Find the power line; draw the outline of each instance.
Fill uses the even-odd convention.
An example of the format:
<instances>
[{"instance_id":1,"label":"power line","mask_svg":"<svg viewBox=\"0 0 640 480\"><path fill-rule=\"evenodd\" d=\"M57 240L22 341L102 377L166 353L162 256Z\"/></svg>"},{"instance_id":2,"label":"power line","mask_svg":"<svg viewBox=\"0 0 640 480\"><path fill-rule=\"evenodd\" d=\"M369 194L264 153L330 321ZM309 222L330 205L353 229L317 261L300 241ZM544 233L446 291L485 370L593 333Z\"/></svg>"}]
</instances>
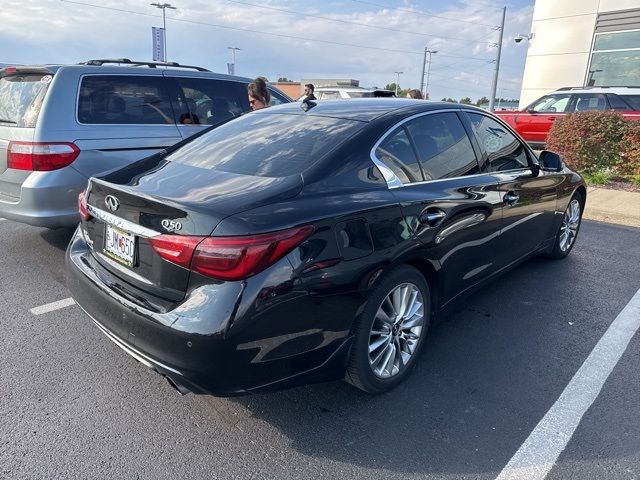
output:
<instances>
[{"instance_id":1,"label":"power line","mask_svg":"<svg viewBox=\"0 0 640 480\"><path fill-rule=\"evenodd\" d=\"M398 53L422 55L423 51L417 51L394 49L355 44L312 38L269 32L258 30L239 27L235 27L173 17L169 17L172 21L213 27L237 31L261 34L277 37L329 44L341 46ZM112 7L109 7L71 0L61 0L61 2L113 11L157 18L159 16L146 13ZM475 57L445 54L439 54L443 57L461 58L478 61L486 61L489 59Z\"/></svg>"},{"instance_id":2,"label":"power line","mask_svg":"<svg viewBox=\"0 0 640 480\"><path fill-rule=\"evenodd\" d=\"M414 9L410 9L399 7L392 7L371 2L363 0L352 0L353 2L375 6L386 9L402 11L410 13L417 15L440 19L443 20L455 22L459 22L483 26L493 28L496 26L494 25L486 24L478 22L467 20L459 19L455 19L438 15L422 12Z\"/></svg>"},{"instance_id":3,"label":"power line","mask_svg":"<svg viewBox=\"0 0 640 480\"><path fill-rule=\"evenodd\" d=\"M364 23L328 17L276 7L245 2L237 0L226 0L227 2L242 5L249 6L296 15L319 19L332 22L359 26L395 32L443 39L463 42L466 43L490 43L488 42L480 42L458 37L453 37L441 35L430 34L408 30L397 29L395 28L376 25L372 25Z\"/></svg>"}]
</instances>

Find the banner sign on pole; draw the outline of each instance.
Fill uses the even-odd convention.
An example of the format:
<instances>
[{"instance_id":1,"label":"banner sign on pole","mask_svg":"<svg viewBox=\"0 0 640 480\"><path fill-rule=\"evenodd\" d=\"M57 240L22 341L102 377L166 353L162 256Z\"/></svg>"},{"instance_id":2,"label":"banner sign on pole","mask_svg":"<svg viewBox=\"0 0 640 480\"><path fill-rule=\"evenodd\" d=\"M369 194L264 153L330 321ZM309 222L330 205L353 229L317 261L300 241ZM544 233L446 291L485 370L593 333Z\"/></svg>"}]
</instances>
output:
<instances>
[{"instance_id":1,"label":"banner sign on pole","mask_svg":"<svg viewBox=\"0 0 640 480\"><path fill-rule=\"evenodd\" d=\"M164 28L158 27L152 27L153 51L153 61L165 62Z\"/></svg>"},{"instance_id":2,"label":"banner sign on pole","mask_svg":"<svg viewBox=\"0 0 640 480\"><path fill-rule=\"evenodd\" d=\"M228 74L231 75L235 75L235 64L233 63L227 63L228 69Z\"/></svg>"}]
</instances>

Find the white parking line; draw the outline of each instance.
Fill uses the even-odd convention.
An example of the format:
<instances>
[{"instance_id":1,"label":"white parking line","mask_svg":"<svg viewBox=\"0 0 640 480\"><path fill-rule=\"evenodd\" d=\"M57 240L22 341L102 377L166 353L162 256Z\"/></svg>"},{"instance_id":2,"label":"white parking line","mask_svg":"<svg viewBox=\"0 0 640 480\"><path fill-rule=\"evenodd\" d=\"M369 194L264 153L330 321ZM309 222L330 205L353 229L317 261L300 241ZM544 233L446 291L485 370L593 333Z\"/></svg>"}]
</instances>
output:
<instances>
[{"instance_id":1,"label":"white parking line","mask_svg":"<svg viewBox=\"0 0 640 480\"><path fill-rule=\"evenodd\" d=\"M75 301L70 297L65 299L54 302L40 306L30 309L30 312L35 315L41 315L53 311L74 305Z\"/></svg>"},{"instance_id":2,"label":"white parking line","mask_svg":"<svg viewBox=\"0 0 640 480\"><path fill-rule=\"evenodd\" d=\"M640 289L633 297L613 322L552 407L542 419L495 480L541 480L545 478L573 435L584 414L597 397L609 375L625 351L631 339L640 327Z\"/></svg>"}]
</instances>

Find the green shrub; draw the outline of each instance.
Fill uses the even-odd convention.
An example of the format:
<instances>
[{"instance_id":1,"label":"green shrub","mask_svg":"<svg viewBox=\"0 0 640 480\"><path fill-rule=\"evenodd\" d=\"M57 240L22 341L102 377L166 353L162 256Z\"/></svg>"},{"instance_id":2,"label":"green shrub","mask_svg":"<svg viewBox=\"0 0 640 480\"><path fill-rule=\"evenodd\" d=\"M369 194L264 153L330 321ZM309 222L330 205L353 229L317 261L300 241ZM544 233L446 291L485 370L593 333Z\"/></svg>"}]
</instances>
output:
<instances>
[{"instance_id":1,"label":"green shrub","mask_svg":"<svg viewBox=\"0 0 640 480\"><path fill-rule=\"evenodd\" d=\"M599 172L586 173L588 172L583 173L585 180L588 184L595 185L606 185L612 180L613 176L612 172L606 171L597 171Z\"/></svg>"},{"instance_id":2,"label":"green shrub","mask_svg":"<svg viewBox=\"0 0 640 480\"><path fill-rule=\"evenodd\" d=\"M621 155L615 166L615 171L622 175L626 175L640 177L640 121L635 121L629 120L622 141L622 148Z\"/></svg>"},{"instance_id":3,"label":"green shrub","mask_svg":"<svg viewBox=\"0 0 640 480\"><path fill-rule=\"evenodd\" d=\"M640 186L640 174L636 174L629 177L632 184L639 186Z\"/></svg>"},{"instance_id":4,"label":"green shrub","mask_svg":"<svg viewBox=\"0 0 640 480\"><path fill-rule=\"evenodd\" d=\"M585 173L594 173L614 169L621 161L625 134L628 129L628 122L619 113L612 111L588 111L573 113L559 118L554 122L546 142L547 148L562 155L566 163L572 168Z\"/></svg>"}]
</instances>

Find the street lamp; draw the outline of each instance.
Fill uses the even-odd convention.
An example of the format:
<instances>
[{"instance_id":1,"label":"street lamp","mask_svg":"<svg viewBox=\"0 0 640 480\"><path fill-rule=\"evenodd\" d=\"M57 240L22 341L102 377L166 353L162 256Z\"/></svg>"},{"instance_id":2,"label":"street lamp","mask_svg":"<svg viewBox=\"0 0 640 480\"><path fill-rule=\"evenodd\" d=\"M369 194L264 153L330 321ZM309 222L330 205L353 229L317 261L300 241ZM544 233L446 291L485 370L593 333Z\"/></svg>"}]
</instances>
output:
<instances>
[{"instance_id":1,"label":"street lamp","mask_svg":"<svg viewBox=\"0 0 640 480\"><path fill-rule=\"evenodd\" d=\"M422 72L420 84L423 94L423 98L427 99L427 95L429 79L430 70L431 62L431 55L439 52L436 50L432 50L425 46L424 53ZM425 73L426 61L427 53L429 56L429 62L427 72L426 83L425 87Z\"/></svg>"},{"instance_id":2,"label":"street lamp","mask_svg":"<svg viewBox=\"0 0 640 480\"><path fill-rule=\"evenodd\" d=\"M401 71L395 71L396 77L397 78L395 86L395 93L396 97L398 95L398 91L399 79L400 74L401 74L405 73Z\"/></svg>"},{"instance_id":3,"label":"street lamp","mask_svg":"<svg viewBox=\"0 0 640 480\"><path fill-rule=\"evenodd\" d=\"M240 48L236 47L227 47L230 51L231 49L232 59L232 64L231 62L232 68L228 69L228 73L231 75L235 75L235 52L241 50Z\"/></svg>"},{"instance_id":4,"label":"street lamp","mask_svg":"<svg viewBox=\"0 0 640 480\"><path fill-rule=\"evenodd\" d=\"M175 10L177 8L168 3L152 3L149 5L162 9L163 19L163 29L164 51L164 62L168 61L167 60L167 49L166 30L166 26L165 9L171 9Z\"/></svg>"}]
</instances>

